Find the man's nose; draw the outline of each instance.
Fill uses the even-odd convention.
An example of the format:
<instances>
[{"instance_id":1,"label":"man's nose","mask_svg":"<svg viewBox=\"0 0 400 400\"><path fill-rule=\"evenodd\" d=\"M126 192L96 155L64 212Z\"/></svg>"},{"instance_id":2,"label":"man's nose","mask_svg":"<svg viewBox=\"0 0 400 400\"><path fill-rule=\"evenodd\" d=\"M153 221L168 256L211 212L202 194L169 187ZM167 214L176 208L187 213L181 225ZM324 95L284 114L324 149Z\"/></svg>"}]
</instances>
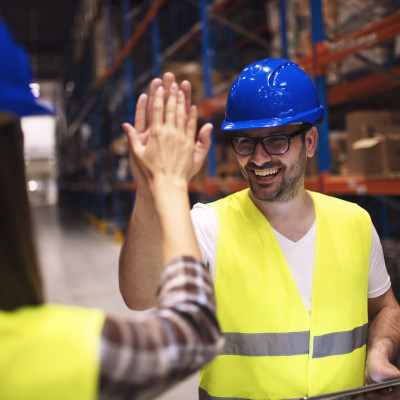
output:
<instances>
[{"instance_id":1,"label":"man's nose","mask_svg":"<svg viewBox=\"0 0 400 400\"><path fill-rule=\"evenodd\" d=\"M265 151L261 144L262 143L257 143L254 152L252 156L252 161L260 165L266 162L271 160L271 156Z\"/></svg>"}]
</instances>

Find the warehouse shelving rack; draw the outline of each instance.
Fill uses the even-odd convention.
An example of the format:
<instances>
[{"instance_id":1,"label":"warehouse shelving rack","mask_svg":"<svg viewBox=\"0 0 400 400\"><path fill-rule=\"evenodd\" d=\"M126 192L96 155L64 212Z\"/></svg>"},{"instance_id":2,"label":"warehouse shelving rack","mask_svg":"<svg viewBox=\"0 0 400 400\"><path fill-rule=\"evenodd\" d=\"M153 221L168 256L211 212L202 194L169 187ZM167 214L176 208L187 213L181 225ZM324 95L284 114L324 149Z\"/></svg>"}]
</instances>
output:
<instances>
[{"instance_id":1,"label":"warehouse shelving rack","mask_svg":"<svg viewBox=\"0 0 400 400\"><path fill-rule=\"evenodd\" d=\"M117 125L126 120L132 122L134 117L134 104L138 89L155 76L159 76L164 62L178 58L190 60L196 47L201 46L203 71L204 101L200 106L200 113L205 120L211 120L224 110L227 93L213 93L211 72L213 37L210 37L210 26L215 23L226 27L228 33L236 32L241 36L235 45L239 47L251 42L257 43L267 54L269 45L265 38L257 35L264 34L269 27L264 24L256 24L253 30L246 30L231 21L230 16L247 5L245 1L222 0L216 3L204 0L175 2L173 6L165 0L147 0L132 7L129 0L122 0L119 6L109 0L98 0L81 52L77 59L71 81L75 83L75 91L68 101L69 113L67 120L68 130L61 142L62 151L72 147L83 126L89 125L92 133L88 140L89 146L96 151L93 159L96 169L96 179L87 179L83 171L87 158L87 154L70 169L66 168L61 172L61 197L87 213L94 222L105 231L110 224L118 240L122 238L125 225L124 207L128 209L134 199L135 185L131 178L120 179L117 172L120 155L112 151L113 142L119 140L121 132ZM387 90L398 88L400 76L400 66L326 89L325 78L325 68L331 63L342 59L361 50L389 40L400 34L400 11L395 13L336 42L327 44L323 32L321 0L310 0L313 40L313 54L297 61L315 79L321 100L328 107L342 105L364 96L372 96ZM370 179L363 177L350 177L334 176L330 173L328 117L320 131L318 176L306 179L306 185L309 189L336 195L400 196L400 179ZM93 83L84 72L92 62L89 58L91 42L96 22L104 18L106 28L104 45L109 50L113 27L112 8L120 8L123 43L119 51L109 51L106 68ZM215 148L212 148L208 159L209 177L190 183L190 191L210 200L246 187L244 181L223 179L215 177L216 161ZM198 20L184 32L175 33L172 43L160 45L160 40L166 41L160 32L163 28L158 17L165 14L168 5L172 14L176 15L187 7L198 8ZM113 134L105 140L104 112L110 99L110 92L118 84L125 89L123 103L118 105L118 119L114 113L106 126L113 128ZM144 68L135 68L137 46L147 40L151 43L151 65ZM285 0L279 0L280 9L282 56L287 58L286 15ZM80 105L72 112L72 98L77 92L78 81L84 81ZM130 17L136 13L142 15L133 29ZM227 51L233 52L235 44L227 40ZM125 206L128 198L129 206Z\"/></svg>"}]
</instances>

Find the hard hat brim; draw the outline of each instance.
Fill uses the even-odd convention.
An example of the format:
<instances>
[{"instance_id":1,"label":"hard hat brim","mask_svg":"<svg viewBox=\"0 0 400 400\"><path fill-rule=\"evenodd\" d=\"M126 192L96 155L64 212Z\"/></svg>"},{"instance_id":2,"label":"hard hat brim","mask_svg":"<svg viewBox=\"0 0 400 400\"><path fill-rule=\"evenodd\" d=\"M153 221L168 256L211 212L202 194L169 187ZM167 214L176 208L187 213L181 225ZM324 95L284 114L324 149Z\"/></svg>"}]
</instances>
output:
<instances>
[{"instance_id":1,"label":"hard hat brim","mask_svg":"<svg viewBox=\"0 0 400 400\"><path fill-rule=\"evenodd\" d=\"M9 97L6 99L0 99L0 112L9 113L7 114L13 113L20 117L38 115L47 115L54 116L56 113L55 109L47 105L43 104L39 100L33 99L34 100L24 98L14 97Z\"/></svg>"},{"instance_id":2,"label":"hard hat brim","mask_svg":"<svg viewBox=\"0 0 400 400\"><path fill-rule=\"evenodd\" d=\"M222 130L227 131L243 130L250 129L269 128L292 124L295 123L321 123L324 115L324 109L322 105L317 108L303 113L299 113L294 116L289 116L285 118L276 118L256 120L242 121L230 121L224 120L221 126Z\"/></svg>"}]
</instances>

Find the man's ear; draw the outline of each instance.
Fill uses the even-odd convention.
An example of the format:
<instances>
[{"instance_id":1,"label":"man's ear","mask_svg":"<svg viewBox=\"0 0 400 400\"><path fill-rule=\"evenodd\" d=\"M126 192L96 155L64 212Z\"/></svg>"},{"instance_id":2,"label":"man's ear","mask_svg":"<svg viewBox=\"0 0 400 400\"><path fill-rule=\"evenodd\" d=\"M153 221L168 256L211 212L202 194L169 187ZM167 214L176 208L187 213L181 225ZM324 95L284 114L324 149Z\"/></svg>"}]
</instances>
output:
<instances>
[{"instance_id":1,"label":"man's ear","mask_svg":"<svg viewBox=\"0 0 400 400\"><path fill-rule=\"evenodd\" d=\"M318 131L317 129L314 125L306 134L305 139L306 153L307 157L311 157L315 154L317 143L318 135Z\"/></svg>"}]
</instances>

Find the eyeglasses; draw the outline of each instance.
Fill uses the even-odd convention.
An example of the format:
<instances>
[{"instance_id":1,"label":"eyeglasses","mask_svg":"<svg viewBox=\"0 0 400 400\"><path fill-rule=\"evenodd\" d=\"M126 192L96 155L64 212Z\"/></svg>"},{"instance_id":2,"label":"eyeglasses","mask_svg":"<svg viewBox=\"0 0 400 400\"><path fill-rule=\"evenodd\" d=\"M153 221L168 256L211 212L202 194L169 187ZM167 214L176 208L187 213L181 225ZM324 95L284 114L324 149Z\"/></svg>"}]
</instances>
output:
<instances>
[{"instance_id":1,"label":"eyeglasses","mask_svg":"<svg viewBox=\"0 0 400 400\"><path fill-rule=\"evenodd\" d=\"M248 136L236 136L231 139L231 143L234 150L238 155L247 156L253 154L258 143L260 143L265 152L271 155L281 155L287 152L290 147L290 143L291 139L303 133L311 128L311 124L306 124L301 128L293 133L285 134L284 133L271 135L259 138L255 138Z\"/></svg>"}]
</instances>

